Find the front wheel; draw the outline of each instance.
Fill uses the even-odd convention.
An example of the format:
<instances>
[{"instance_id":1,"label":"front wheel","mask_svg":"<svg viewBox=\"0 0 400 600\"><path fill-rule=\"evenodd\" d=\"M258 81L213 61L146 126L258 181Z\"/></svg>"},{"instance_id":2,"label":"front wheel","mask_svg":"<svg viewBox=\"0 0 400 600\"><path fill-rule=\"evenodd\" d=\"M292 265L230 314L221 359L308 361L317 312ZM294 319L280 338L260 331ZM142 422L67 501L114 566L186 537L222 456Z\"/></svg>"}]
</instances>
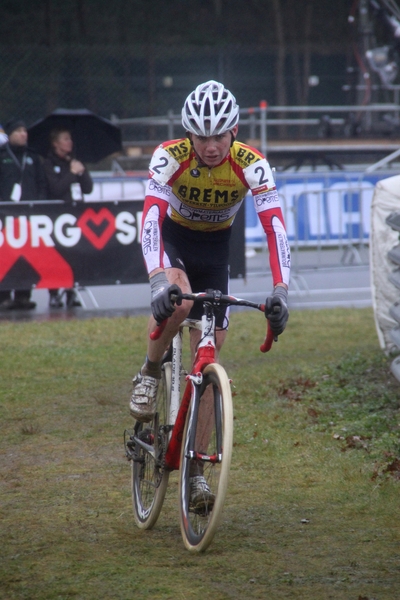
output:
<instances>
[{"instance_id":1,"label":"front wheel","mask_svg":"<svg viewBox=\"0 0 400 600\"><path fill-rule=\"evenodd\" d=\"M232 453L233 433L233 421L232 400L230 386L225 370L218 364L213 363L204 369L202 384L193 386L192 398L187 415L181 454L179 498L181 532L185 546L190 551L197 552L204 551L212 541L221 516L226 494ZM203 498L201 493L202 487L204 491Z\"/></svg>"},{"instance_id":2,"label":"front wheel","mask_svg":"<svg viewBox=\"0 0 400 600\"><path fill-rule=\"evenodd\" d=\"M162 507L168 485L169 473L164 466L166 451L171 428L169 424L170 411L171 363L167 362L162 365L162 375L157 393L157 411L151 423L136 423L134 434L131 438L129 444L132 449L132 498L135 520L140 529L149 529L153 527L157 520Z\"/></svg>"}]
</instances>

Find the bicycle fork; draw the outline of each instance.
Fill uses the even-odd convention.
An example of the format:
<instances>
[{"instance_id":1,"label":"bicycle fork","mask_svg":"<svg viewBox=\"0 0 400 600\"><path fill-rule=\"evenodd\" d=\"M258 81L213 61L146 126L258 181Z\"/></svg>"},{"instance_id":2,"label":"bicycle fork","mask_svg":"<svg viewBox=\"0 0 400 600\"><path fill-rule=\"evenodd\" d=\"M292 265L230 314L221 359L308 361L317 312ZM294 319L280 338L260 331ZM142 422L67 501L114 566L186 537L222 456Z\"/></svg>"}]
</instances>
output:
<instances>
[{"instance_id":1,"label":"bicycle fork","mask_svg":"<svg viewBox=\"0 0 400 600\"><path fill-rule=\"evenodd\" d=\"M196 424L197 422L197 415L200 398L200 389L203 382L203 370L206 365L215 361L214 327L215 316L202 315L202 338L199 345L193 372L186 376L187 384L180 402L180 392L182 357L182 328L174 338L172 349L171 407L170 412L170 423L173 428L165 459L166 468L173 470L179 469L180 463L180 454L187 413L192 397L196 399L196 404L191 412L191 425L193 421L193 415L196 410ZM197 459L219 462L220 457L207 458L198 453ZM193 438L190 447L195 447ZM191 432L194 427L190 427Z\"/></svg>"}]
</instances>

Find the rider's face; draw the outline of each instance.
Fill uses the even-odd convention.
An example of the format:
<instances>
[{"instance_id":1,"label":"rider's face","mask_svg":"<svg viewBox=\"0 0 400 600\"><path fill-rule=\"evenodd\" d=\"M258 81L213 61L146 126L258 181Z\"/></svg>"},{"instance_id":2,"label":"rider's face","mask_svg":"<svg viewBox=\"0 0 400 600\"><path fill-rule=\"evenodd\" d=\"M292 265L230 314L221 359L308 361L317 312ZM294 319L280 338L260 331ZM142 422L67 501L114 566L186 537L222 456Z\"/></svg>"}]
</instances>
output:
<instances>
[{"instance_id":1,"label":"rider's face","mask_svg":"<svg viewBox=\"0 0 400 600\"><path fill-rule=\"evenodd\" d=\"M203 163L209 167L214 167L220 164L226 157L228 155L232 139L231 132L235 138L238 130L237 124L233 129L222 134L212 136L208 137L192 134L192 141L195 152Z\"/></svg>"}]
</instances>

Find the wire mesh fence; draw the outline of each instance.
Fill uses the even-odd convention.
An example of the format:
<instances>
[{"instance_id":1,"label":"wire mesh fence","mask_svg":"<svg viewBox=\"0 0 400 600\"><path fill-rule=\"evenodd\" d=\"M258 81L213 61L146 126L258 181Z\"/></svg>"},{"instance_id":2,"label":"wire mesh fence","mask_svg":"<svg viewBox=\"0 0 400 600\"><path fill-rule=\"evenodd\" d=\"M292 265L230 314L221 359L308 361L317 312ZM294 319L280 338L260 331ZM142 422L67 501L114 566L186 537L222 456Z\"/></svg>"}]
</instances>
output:
<instances>
[{"instance_id":1,"label":"wire mesh fence","mask_svg":"<svg viewBox=\"0 0 400 600\"><path fill-rule=\"evenodd\" d=\"M29 125L57 108L87 108L107 118L115 115L120 118L162 115L170 111L179 112L186 96L198 83L211 79L220 80L233 91L241 107L257 106L262 98L274 105L276 98L276 54L251 44L218 46L136 44L120 45L75 45L38 46L0 46L0 123L17 116L25 119ZM309 89L309 104L343 104L347 102L342 87L345 76L346 57L344 53L332 55L314 54L312 60L313 72L319 73L319 85ZM296 104L299 79L291 67L294 57L288 54L285 83L290 104ZM144 131L145 138L150 132Z\"/></svg>"}]
</instances>

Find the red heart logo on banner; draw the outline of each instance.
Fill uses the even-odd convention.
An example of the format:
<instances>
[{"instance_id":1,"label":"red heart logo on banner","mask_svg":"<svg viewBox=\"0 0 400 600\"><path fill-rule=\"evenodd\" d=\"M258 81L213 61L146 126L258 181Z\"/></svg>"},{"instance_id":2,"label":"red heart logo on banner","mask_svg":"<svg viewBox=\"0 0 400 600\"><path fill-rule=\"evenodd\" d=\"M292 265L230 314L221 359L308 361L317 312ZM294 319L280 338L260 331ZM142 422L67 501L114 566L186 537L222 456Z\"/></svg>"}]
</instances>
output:
<instances>
[{"instance_id":1,"label":"red heart logo on banner","mask_svg":"<svg viewBox=\"0 0 400 600\"><path fill-rule=\"evenodd\" d=\"M77 223L85 237L90 241L95 248L99 250L103 249L115 231L115 216L106 208L102 208L97 214L92 208L88 209L82 214ZM105 222L109 223L99 236L89 225L91 221L97 228Z\"/></svg>"}]
</instances>

